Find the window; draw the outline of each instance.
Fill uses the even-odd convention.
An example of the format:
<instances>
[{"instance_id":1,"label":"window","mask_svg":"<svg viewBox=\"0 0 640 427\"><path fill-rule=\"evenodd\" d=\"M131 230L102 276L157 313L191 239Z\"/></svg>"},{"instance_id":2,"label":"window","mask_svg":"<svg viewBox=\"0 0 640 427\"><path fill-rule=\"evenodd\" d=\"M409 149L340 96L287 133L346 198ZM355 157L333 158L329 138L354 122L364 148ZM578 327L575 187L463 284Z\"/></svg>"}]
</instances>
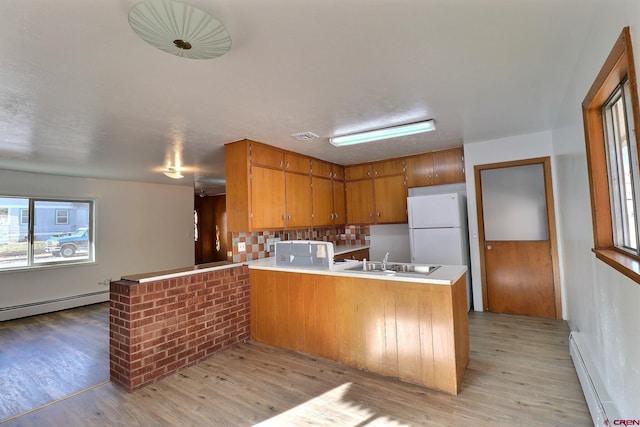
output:
<instances>
[{"instance_id":1,"label":"window","mask_svg":"<svg viewBox=\"0 0 640 427\"><path fill-rule=\"evenodd\" d=\"M65 209L56 209L55 213L56 217L56 224L59 225L67 225L69 222L69 210Z\"/></svg>"},{"instance_id":2,"label":"window","mask_svg":"<svg viewBox=\"0 0 640 427\"><path fill-rule=\"evenodd\" d=\"M0 270L18 269L51 265L94 262L93 246L93 202L84 200L56 200L10 197L0 196Z\"/></svg>"},{"instance_id":3,"label":"window","mask_svg":"<svg viewBox=\"0 0 640 427\"><path fill-rule=\"evenodd\" d=\"M638 164L638 149L636 129L638 129L640 112L635 68L629 28L625 26L582 104L589 179L594 236L594 249L595 256L640 284L640 252L638 211L640 204L640 172Z\"/></svg>"},{"instance_id":4,"label":"window","mask_svg":"<svg viewBox=\"0 0 640 427\"><path fill-rule=\"evenodd\" d=\"M21 209L20 212L20 224L24 225L28 225L29 223L29 209Z\"/></svg>"}]
</instances>

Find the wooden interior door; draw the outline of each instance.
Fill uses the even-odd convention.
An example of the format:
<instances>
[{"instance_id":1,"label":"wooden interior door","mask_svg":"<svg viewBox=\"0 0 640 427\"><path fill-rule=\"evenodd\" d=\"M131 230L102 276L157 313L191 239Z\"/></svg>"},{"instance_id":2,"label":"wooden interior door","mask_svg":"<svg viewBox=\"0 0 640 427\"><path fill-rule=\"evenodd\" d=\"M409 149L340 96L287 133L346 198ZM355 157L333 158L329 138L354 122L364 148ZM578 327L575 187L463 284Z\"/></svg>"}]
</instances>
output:
<instances>
[{"instance_id":1,"label":"wooden interior door","mask_svg":"<svg viewBox=\"0 0 640 427\"><path fill-rule=\"evenodd\" d=\"M476 166L476 174L480 245L484 306L490 311L494 312L556 318L561 316L555 237L555 222L553 218L553 204L549 158L496 165Z\"/></svg>"}]
</instances>

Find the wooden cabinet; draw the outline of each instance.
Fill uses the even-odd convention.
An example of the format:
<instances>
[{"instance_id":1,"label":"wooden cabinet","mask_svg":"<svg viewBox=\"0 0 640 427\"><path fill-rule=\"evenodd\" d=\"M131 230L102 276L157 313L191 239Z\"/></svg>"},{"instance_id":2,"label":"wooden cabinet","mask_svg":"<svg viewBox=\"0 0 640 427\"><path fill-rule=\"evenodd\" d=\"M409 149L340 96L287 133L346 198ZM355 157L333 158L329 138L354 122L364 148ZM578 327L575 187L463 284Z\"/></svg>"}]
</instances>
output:
<instances>
[{"instance_id":1,"label":"wooden cabinet","mask_svg":"<svg viewBox=\"0 0 640 427\"><path fill-rule=\"evenodd\" d=\"M278 169L283 169L284 155L282 151L269 146L246 140L245 146L247 146L249 153L249 160L252 165L258 165Z\"/></svg>"},{"instance_id":2,"label":"wooden cabinet","mask_svg":"<svg viewBox=\"0 0 640 427\"><path fill-rule=\"evenodd\" d=\"M318 226L333 226L345 224L407 223L406 205L407 188L421 186L465 182L463 147L406 157L348 166L345 167L276 148L250 140L243 140L225 145L227 219L229 231L247 231Z\"/></svg>"},{"instance_id":3,"label":"wooden cabinet","mask_svg":"<svg viewBox=\"0 0 640 427\"><path fill-rule=\"evenodd\" d=\"M348 259L352 260L353 259L357 260L370 259L369 250L370 249L361 249L359 250L353 251L334 256L334 259L338 260L343 259Z\"/></svg>"},{"instance_id":4,"label":"wooden cabinet","mask_svg":"<svg viewBox=\"0 0 640 427\"><path fill-rule=\"evenodd\" d=\"M251 297L251 334L253 339L296 351L333 360L362 369L457 395L469 358L468 319L466 297L466 279L464 275L450 286L345 276L297 273L270 270L250 269Z\"/></svg>"},{"instance_id":5,"label":"wooden cabinet","mask_svg":"<svg viewBox=\"0 0 640 427\"><path fill-rule=\"evenodd\" d=\"M308 227L312 226L313 220L311 176L307 174L285 172L285 209L286 215L285 222L285 227L289 228Z\"/></svg>"},{"instance_id":6,"label":"wooden cabinet","mask_svg":"<svg viewBox=\"0 0 640 427\"><path fill-rule=\"evenodd\" d=\"M351 165L345 167L345 177L346 181L360 180L363 179L372 178L373 174L373 166L370 162L365 164Z\"/></svg>"},{"instance_id":7,"label":"wooden cabinet","mask_svg":"<svg viewBox=\"0 0 640 427\"><path fill-rule=\"evenodd\" d=\"M308 175L311 173L311 158L293 153L288 152L284 154L284 167L285 171L290 172L295 172Z\"/></svg>"},{"instance_id":8,"label":"wooden cabinet","mask_svg":"<svg viewBox=\"0 0 640 427\"><path fill-rule=\"evenodd\" d=\"M437 151L418 155L407 158L407 178L409 187L414 187L447 184L465 182L464 165L464 156L462 147L452 149Z\"/></svg>"},{"instance_id":9,"label":"wooden cabinet","mask_svg":"<svg viewBox=\"0 0 640 427\"><path fill-rule=\"evenodd\" d=\"M406 160L403 158L399 158L397 159L393 159L376 162L372 165L373 175L374 178L383 176L398 175L404 175L406 171Z\"/></svg>"},{"instance_id":10,"label":"wooden cabinet","mask_svg":"<svg viewBox=\"0 0 640 427\"><path fill-rule=\"evenodd\" d=\"M333 219L334 225L341 225L346 224L347 219L346 215L345 182L341 180L335 179L333 181L333 193L334 211L334 215Z\"/></svg>"},{"instance_id":11,"label":"wooden cabinet","mask_svg":"<svg viewBox=\"0 0 640 427\"><path fill-rule=\"evenodd\" d=\"M251 205L251 210L250 219L251 229L264 229L281 228L285 226L285 183L283 173L281 170L267 168L259 166L251 166L250 183ZM228 225L232 220L231 216L228 215Z\"/></svg>"},{"instance_id":12,"label":"wooden cabinet","mask_svg":"<svg viewBox=\"0 0 640 427\"><path fill-rule=\"evenodd\" d=\"M250 140L243 140L225 145L227 216L228 231L249 231L290 227L308 227L312 225L312 208L310 166L310 158L287 152Z\"/></svg>"},{"instance_id":13,"label":"wooden cabinet","mask_svg":"<svg viewBox=\"0 0 640 427\"><path fill-rule=\"evenodd\" d=\"M315 159L311 159L311 166L312 176L316 177L321 177L329 179L333 177L333 166L331 163Z\"/></svg>"},{"instance_id":14,"label":"wooden cabinet","mask_svg":"<svg viewBox=\"0 0 640 427\"><path fill-rule=\"evenodd\" d=\"M329 178L313 176L312 181L313 207L313 226L331 226L334 222L334 203L333 180Z\"/></svg>"},{"instance_id":15,"label":"wooden cabinet","mask_svg":"<svg viewBox=\"0 0 640 427\"><path fill-rule=\"evenodd\" d=\"M347 179L346 186L347 223L362 223L366 224L383 223L407 223L407 209L406 199L407 195L406 168L406 163L404 159L393 159L369 164L350 166L345 168L347 178L351 177L358 177L351 181Z\"/></svg>"},{"instance_id":16,"label":"wooden cabinet","mask_svg":"<svg viewBox=\"0 0 640 427\"><path fill-rule=\"evenodd\" d=\"M366 180L348 181L345 184L346 205L347 213L347 224L369 224L374 223L374 208L373 183L373 179L364 179Z\"/></svg>"},{"instance_id":17,"label":"wooden cabinet","mask_svg":"<svg viewBox=\"0 0 640 427\"><path fill-rule=\"evenodd\" d=\"M344 175L342 166L334 165L330 163L312 159L313 215L313 226L331 226L345 223L345 204L344 183L340 177Z\"/></svg>"},{"instance_id":18,"label":"wooden cabinet","mask_svg":"<svg viewBox=\"0 0 640 427\"><path fill-rule=\"evenodd\" d=\"M375 208L375 221L377 224L388 223L405 223L408 221L407 212L407 190L406 179L404 175L394 175L378 177L373 180L374 184Z\"/></svg>"}]
</instances>

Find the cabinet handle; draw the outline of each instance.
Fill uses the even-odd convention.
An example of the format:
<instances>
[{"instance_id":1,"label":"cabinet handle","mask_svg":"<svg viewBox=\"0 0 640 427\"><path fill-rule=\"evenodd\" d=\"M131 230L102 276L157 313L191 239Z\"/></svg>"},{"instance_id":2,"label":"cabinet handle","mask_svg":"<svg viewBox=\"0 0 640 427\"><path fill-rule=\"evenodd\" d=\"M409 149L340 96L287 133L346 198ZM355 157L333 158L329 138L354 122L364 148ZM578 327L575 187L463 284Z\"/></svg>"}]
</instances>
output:
<instances>
[{"instance_id":1,"label":"cabinet handle","mask_svg":"<svg viewBox=\"0 0 640 427\"><path fill-rule=\"evenodd\" d=\"M292 217L290 213L288 216L288 220L291 220Z\"/></svg>"},{"instance_id":2,"label":"cabinet handle","mask_svg":"<svg viewBox=\"0 0 640 427\"><path fill-rule=\"evenodd\" d=\"M381 216L380 212L378 212L377 215L379 218Z\"/></svg>"},{"instance_id":3,"label":"cabinet handle","mask_svg":"<svg viewBox=\"0 0 640 427\"><path fill-rule=\"evenodd\" d=\"M330 215L330 219L333 220L334 219L334 215L332 212Z\"/></svg>"},{"instance_id":4,"label":"cabinet handle","mask_svg":"<svg viewBox=\"0 0 640 427\"><path fill-rule=\"evenodd\" d=\"M374 175L378 176L376 175L378 175L378 171L376 171L378 170L374 171Z\"/></svg>"},{"instance_id":5,"label":"cabinet handle","mask_svg":"<svg viewBox=\"0 0 640 427\"><path fill-rule=\"evenodd\" d=\"M427 175L429 176L427 177L432 178L432 174L431 173Z\"/></svg>"},{"instance_id":6,"label":"cabinet handle","mask_svg":"<svg viewBox=\"0 0 640 427\"><path fill-rule=\"evenodd\" d=\"M286 219L286 217L283 213L282 218L282 220L285 221Z\"/></svg>"},{"instance_id":7,"label":"cabinet handle","mask_svg":"<svg viewBox=\"0 0 640 427\"><path fill-rule=\"evenodd\" d=\"M290 162L287 162L286 165L286 169L289 169L290 165Z\"/></svg>"},{"instance_id":8,"label":"cabinet handle","mask_svg":"<svg viewBox=\"0 0 640 427\"><path fill-rule=\"evenodd\" d=\"M283 165L283 160L280 160L279 165L281 168Z\"/></svg>"},{"instance_id":9,"label":"cabinet handle","mask_svg":"<svg viewBox=\"0 0 640 427\"><path fill-rule=\"evenodd\" d=\"M367 176L371 176L371 171L367 171Z\"/></svg>"},{"instance_id":10,"label":"cabinet handle","mask_svg":"<svg viewBox=\"0 0 640 427\"><path fill-rule=\"evenodd\" d=\"M435 175L436 179L439 175L437 172Z\"/></svg>"}]
</instances>

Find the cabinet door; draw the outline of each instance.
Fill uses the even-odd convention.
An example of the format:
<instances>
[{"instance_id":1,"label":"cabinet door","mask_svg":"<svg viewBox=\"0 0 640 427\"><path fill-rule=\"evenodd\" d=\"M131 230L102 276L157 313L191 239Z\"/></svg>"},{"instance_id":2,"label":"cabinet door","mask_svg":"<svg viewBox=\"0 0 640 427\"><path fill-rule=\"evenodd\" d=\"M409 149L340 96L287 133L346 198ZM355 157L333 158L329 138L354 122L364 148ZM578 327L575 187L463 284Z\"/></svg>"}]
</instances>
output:
<instances>
[{"instance_id":1,"label":"cabinet door","mask_svg":"<svg viewBox=\"0 0 640 427\"><path fill-rule=\"evenodd\" d=\"M374 177L404 174L406 170L406 164L405 159L402 158L398 159L393 159L377 162L373 164L373 175Z\"/></svg>"},{"instance_id":2,"label":"cabinet door","mask_svg":"<svg viewBox=\"0 0 640 427\"><path fill-rule=\"evenodd\" d=\"M279 170L255 166L251 166L251 221L252 229L256 230L284 227L285 201L285 192L283 171Z\"/></svg>"},{"instance_id":3,"label":"cabinet door","mask_svg":"<svg viewBox=\"0 0 640 427\"><path fill-rule=\"evenodd\" d=\"M375 223L407 223L407 190L406 181L404 175L394 175L396 176L382 177L374 179L375 206L376 208Z\"/></svg>"},{"instance_id":4,"label":"cabinet door","mask_svg":"<svg viewBox=\"0 0 640 427\"><path fill-rule=\"evenodd\" d=\"M434 184L433 173L434 175L434 166L433 153L426 153L414 156L407 159L407 175L408 187L418 187L432 185Z\"/></svg>"},{"instance_id":5,"label":"cabinet door","mask_svg":"<svg viewBox=\"0 0 640 427\"><path fill-rule=\"evenodd\" d=\"M374 222L373 213L373 180L367 179L368 180L352 181L346 182L346 197L347 223L354 224L370 224Z\"/></svg>"},{"instance_id":6,"label":"cabinet door","mask_svg":"<svg viewBox=\"0 0 640 427\"><path fill-rule=\"evenodd\" d=\"M285 171L290 172L296 172L306 174L311 174L311 161L309 157L304 156L291 153L285 153L284 157L285 167Z\"/></svg>"},{"instance_id":7,"label":"cabinet door","mask_svg":"<svg viewBox=\"0 0 640 427\"><path fill-rule=\"evenodd\" d=\"M358 164L360 165L345 166L345 176L347 181L358 180L364 179L372 177L373 173L371 164Z\"/></svg>"},{"instance_id":8,"label":"cabinet door","mask_svg":"<svg viewBox=\"0 0 640 427\"><path fill-rule=\"evenodd\" d=\"M345 180L345 168L346 167L334 164L332 166L332 176L333 178L338 180L343 181Z\"/></svg>"},{"instance_id":9,"label":"cabinet door","mask_svg":"<svg viewBox=\"0 0 640 427\"><path fill-rule=\"evenodd\" d=\"M312 175L325 178L332 178L332 164L330 163L315 159L311 159L311 167Z\"/></svg>"},{"instance_id":10,"label":"cabinet door","mask_svg":"<svg viewBox=\"0 0 640 427\"><path fill-rule=\"evenodd\" d=\"M311 176L307 174L285 173L286 187L286 226L289 228L312 226L312 203Z\"/></svg>"},{"instance_id":11,"label":"cabinet door","mask_svg":"<svg viewBox=\"0 0 640 427\"><path fill-rule=\"evenodd\" d=\"M333 225L334 207L333 187L331 179L313 176L312 181L313 207L313 226L326 226Z\"/></svg>"},{"instance_id":12,"label":"cabinet door","mask_svg":"<svg viewBox=\"0 0 640 427\"><path fill-rule=\"evenodd\" d=\"M459 183L465 181L464 166L463 147L453 149L433 152L434 180L436 184L442 184Z\"/></svg>"},{"instance_id":13,"label":"cabinet door","mask_svg":"<svg viewBox=\"0 0 640 427\"><path fill-rule=\"evenodd\" d=\"M280 169L284 168L283 167L284 153L281 151L271 147L261 144L252 142L249 147L250 153L250 160L251 164Z\"/></svg>"},{"instance_id":14,"label":"cabinet door","mask_svg":"<svg viewBox=\"0 0 640 427\"><path fill-rule=\"evenodd\" d=\"M334 214L333 219L335 225L341 225L346 223L346 216L345 193L345 183L340 180L333 180L333 192Z\"/></svg>"}]
</instances>

